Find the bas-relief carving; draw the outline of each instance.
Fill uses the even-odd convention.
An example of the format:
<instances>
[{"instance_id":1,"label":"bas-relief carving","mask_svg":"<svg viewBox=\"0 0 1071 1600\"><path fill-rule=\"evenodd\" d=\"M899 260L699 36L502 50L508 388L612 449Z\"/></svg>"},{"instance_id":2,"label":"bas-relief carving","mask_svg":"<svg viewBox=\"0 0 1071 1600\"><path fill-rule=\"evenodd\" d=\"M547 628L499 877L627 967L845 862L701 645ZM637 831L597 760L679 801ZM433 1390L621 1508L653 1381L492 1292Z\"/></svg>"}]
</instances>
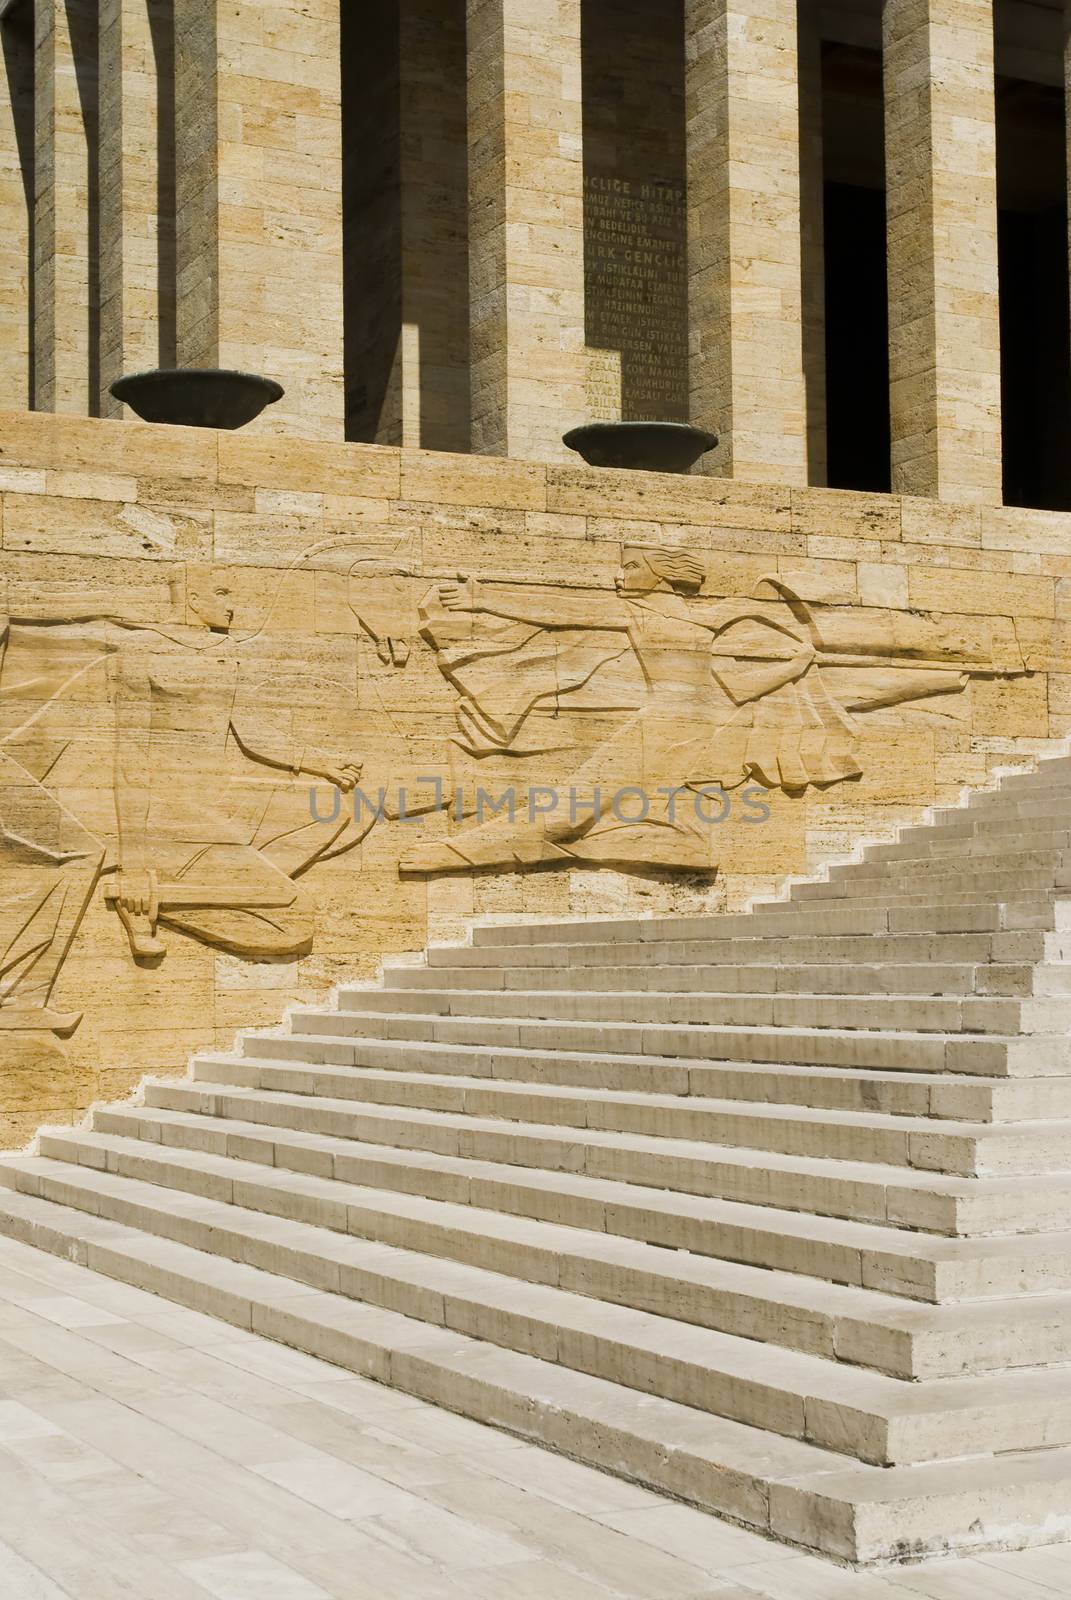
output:
<instances>
[{"instance_id":1,"label":"bas-relief carving","mask_svg":"<svg viewBox=\"0 0 1071 1600\"><path fill-rule=\"evenodd\" d=\"M1015 675L1023 670L1012 630L983 651L913 615L811 606L777 577L764 580L751 599L707 599L702 559L686 550L629 547L613 595L483 586L468 579L435 585L419 606L419 631L457 699L457 746L476 762L497 755L530 784L530 759L555 751L559 786L576 794L578 819L496 820L403 851L401 870L421 874L557 864L679 871L715 870L718 837L689 804L675 805L671 795L753 782L796 795L859 777L858 713L962 690L972 676ZM278 601L255 634L236 633L232 597L221 573L189 567L182 616L165 624L131 620L89 601L58 616L12 615L0 621L0 1031L67 1036L81 1019L52 1005L57 977L96 890L121 924L132 959L145 966L165 959L167 929L250 960L290 960L313 947L316 899L303 880L310 868L359 844L376 813L342 806L328 823L309 813L310 777L352 793L362 772L352 751L326 752L272 726L272 709L289 704L286 682L261 695L257 648ZM350 626L386 668L403 670L411 654L398 591L375 616L349 597ZM570 771L565 712L609 714L614 730ZM622 784L641 785L652 801L650 815L630 823L611 813L605 797ZM311 666L292 658L293 646L271 662L309 697Z\"/></svg>"},{"instance_id":2,"label":"bas-relief carving","mask_svg":"<svg viewBox=\"0 0 1071 1600\"><path fill-rule=\"evenodd\" d=\"M243 640L232 635L233 609L226 584L211 572L189 569L186 620L152 626L100 614L5 619L0 672L0 903L0 1029L72 1033L80 1017L51 1008L51 989L99 878L138 963L159 963L167 952L160 928L176 929L214 948L257 959L292 959L312 946L315 902L299 879L313 864L354 847L372 825L344 812L328 827L309 816L308 779L314 776L351 792L360 778L361 762L281 737L267 728Z\"/></svg>"},{"instance_id":3,"label":"bas-relief carving","mask_svg":"<svg viewBox=\"0 0 1071 1600\"><path fill-rule=\"evenodd\" d=\"M731 790L749 781L793 795L861 777L855 714L963 690L972 676L1016 675L1024 671L1013 633L983 654L922 618L904 614L813 607L776 576L763 580L750 600L701 597L705 574L701 558L685 550L626 547L614 597L555 592L543 598L462 579L433 588L421 604L421 631L460 697L458 744L472 755L537 753L546 713L591 684L607 666L631 656L643 679L639 702L609 738L559 784L571 797L566 816L497 819L413 847L401 855L402 872L429 874L484 869L512 870L544 863L716 871L719 839L690 798L707 787ZM624 820L612 805L616 782L642 786L649 810L636 821Z\"/></svg>"}]
</instances>

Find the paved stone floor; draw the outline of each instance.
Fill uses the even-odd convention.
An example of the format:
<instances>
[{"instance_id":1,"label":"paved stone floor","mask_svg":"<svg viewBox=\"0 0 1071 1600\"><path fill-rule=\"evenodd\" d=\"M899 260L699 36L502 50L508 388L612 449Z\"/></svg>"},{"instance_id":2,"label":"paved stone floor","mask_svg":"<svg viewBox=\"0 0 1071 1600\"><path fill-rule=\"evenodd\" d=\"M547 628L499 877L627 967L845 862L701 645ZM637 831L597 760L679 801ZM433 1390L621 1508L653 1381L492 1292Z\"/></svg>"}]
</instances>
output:
<instances>
[{"instance_id":1,"label":"paved stone floor","mask_svg":"<svg viewBox=\"0 0 1071 1600\"><path fill-rule=\"evenodd\" d=\"M1044 1600L1071 1594L1071 1544L1020 1554L932 1564L878 1576L851 1574L317 1361L18 1244L0 1240L0 1597L4 1600L478 1600L934 1600Z\"/></svg>"}]
</instances>

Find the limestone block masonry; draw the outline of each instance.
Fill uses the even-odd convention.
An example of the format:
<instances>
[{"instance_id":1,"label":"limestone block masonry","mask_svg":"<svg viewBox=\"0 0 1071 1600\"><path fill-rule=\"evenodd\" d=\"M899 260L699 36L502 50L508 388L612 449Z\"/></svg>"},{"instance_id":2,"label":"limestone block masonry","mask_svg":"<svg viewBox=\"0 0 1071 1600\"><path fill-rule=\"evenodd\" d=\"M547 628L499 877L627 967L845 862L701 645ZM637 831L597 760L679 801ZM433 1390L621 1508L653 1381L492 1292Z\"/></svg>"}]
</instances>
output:
<instances>
[{"instance_id":1,"label":"limestone block masonry","mask_svg":"<svg viewBox=\"0 0 1071 1600\"><path fill-rule=\"evenodd\" d=\"M474 919L734 912L761 895L987 781L992 770L1055 748L1071 729L1071 667L1063 590L1070 552L1065 518L1050 514L441 454L13 413L0 418L0 1145L20 1148L42 1123L73 1123L95 1102L128 1094L147 1072L183 1073L192 1051L230 1047L236 1028L276 1024L288 1005L322 1000L336 983L374 978L382 959L462 935Z\"/></svg>"},{"instance_id":2,"label":"limestone block masonry","mask_svg":"<svg viewBox=\"0 0 1071 1600\"><path fill-rule=\"evenodd\" d=\"M339 61L339 8L323 0L282 1L263 6L177 0L174 8L176 213L176 364L285 373L286 397L259 425L260 432L338 441L344 436L342 156Z\"/></svg>"},{"instance_id":3,"label":"limestone block masonry","mask_svg":"<svg viewBox=\"0 0 1071 1600\"><path fill-rule=\"evenodd\" d=\"M335 1005L299 1008L284 1029L244 1034L237 1049L199 1052L185 1081L149 1077L133 1101L97 1108L88 1128L43 1131L35 1154L0 1157L0 1232L811 1549L857 1564L1066 1538L1071 1531L1071 1031L1071 756L1018 777L749 913L478 927L469 945L430 945L422 964L389 964L381 984L343 984Z\"/></svg>"}]
</instances>

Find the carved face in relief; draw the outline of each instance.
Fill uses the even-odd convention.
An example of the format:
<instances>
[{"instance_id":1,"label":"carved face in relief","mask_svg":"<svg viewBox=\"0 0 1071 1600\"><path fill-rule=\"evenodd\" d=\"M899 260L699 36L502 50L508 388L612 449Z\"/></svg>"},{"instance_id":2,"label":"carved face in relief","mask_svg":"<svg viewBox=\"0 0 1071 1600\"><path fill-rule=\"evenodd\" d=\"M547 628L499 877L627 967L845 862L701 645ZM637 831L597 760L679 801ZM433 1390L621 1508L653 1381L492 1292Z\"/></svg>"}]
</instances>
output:
<instances>
[{"instance_id":1,"label":"carved face in relief","mask_svg":"<svg viewBox=\"0 0 1071 1600\"><path fill-rule=\"evenodd\" d=\"M228 632L234 617L233 596L223 574L210 568L189 567L187 574L187 603L196 618L213 631Z\"/></svg>"},{"instance_id":2,"label":"carved face in relief","mask_svg":"<svg viewBox=\"0 0 1071 1600\"><path fill-rule=\"evenodd\" d=\"M615 578L615 588L619 594L646 595L660 589L666 589L684 595L697 594L702 587L705 574L703 559L688 550L671 547L624 546L622 566Z\"/></svg>"},{"instance_id":3,"label":"carved face in relief","mask_svg":"<svg viewBox=\"0 0 1071 1600\"><path fill-rule=\"evenodd\" d=\"M654 570L646 558L637 549L625 549L622 566L615 578L615 588L619 594L649 594L660 587L663 580Z\"/></svg>"}]
</instances>

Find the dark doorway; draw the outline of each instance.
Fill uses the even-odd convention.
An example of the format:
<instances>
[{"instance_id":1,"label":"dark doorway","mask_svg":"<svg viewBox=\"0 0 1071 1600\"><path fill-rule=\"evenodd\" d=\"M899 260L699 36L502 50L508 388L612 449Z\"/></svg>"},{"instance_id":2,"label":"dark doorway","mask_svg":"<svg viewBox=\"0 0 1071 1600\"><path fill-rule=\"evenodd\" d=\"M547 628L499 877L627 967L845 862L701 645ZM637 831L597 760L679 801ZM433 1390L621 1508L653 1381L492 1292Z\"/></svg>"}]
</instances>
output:
<instances>
[{"instance_id":1,"label":"dark doorway","mask_svg":"<svg viewBox=\"0 0 1071 1600\"><path fill-rule=\"evenodd\" d=\"M363 6L341 6L344 280L344 362L346 438L368 442L400 443L400 417L390 416L392 377L401 336L401 180L400 41L398 7L390 0L370 0Z\"/></svg>"},{"instance_id":2,"label":"dark doorway","mask_svg":"<svg viewBox=\"0 0 1071 1600\"><path fill-rule=\"evenodd\" d=\"M343 5L341 14L346 438L461 452L470 449L467 112L466 107L466 14L464 0L369 0L363 5Z\"/></svg>"},{"instance_id":3,"label":"dark doorway","mask_svg":"<svg viewBox=\"0 0 1071 1600\"><path fill-rule=\"evenodd\" d=\"M161 368L177 366L177 243L175 107L176 77L174 7L172 0L149 0L148 15L156 71L157 99L157 268L158 359Z\"/></svg>"},{"instance_id":4,"label":"dark doorway","mask_svg":"<svg viewBox=\"0 0 1071 1600\"><path fill-rule=\"evenodd\" d=\"M1006 504L1056 510L1071 510L1071 315L1069 293L1064 97L1062 89L1002 76L997 81L996 110L999 228L1000 315L1004 499Z\"/></svg>"},{"instance_id":5,"label":"dark doorway","mask_svg":"<svg viewBox=\"0 0 1071 1600\"><path fill-rule=\"evenodd\" d=\"M825 291L827 480L830 487L887 493L891 488L883 89L881 51L827 42L822 49L822 103Z\"/></svg>"}]
</instances>

